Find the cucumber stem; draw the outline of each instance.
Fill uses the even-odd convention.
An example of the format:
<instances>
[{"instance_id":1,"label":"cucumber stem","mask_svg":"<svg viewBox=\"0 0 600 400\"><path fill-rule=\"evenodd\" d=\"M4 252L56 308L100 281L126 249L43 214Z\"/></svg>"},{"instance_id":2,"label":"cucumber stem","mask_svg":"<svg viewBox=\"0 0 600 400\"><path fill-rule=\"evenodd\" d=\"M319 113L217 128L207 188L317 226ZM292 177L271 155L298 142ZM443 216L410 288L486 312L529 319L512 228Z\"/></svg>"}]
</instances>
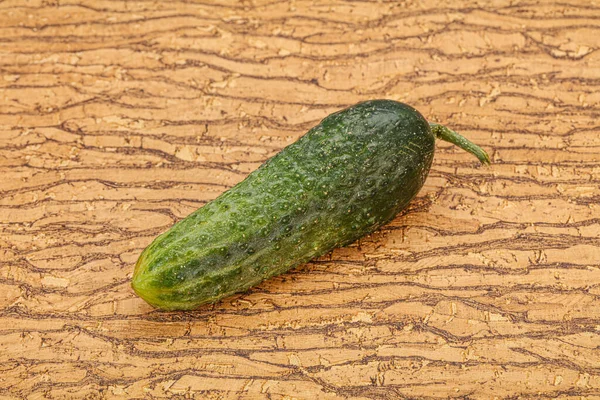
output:
<instances>
[{"instance_id":1,"label":"cucumber stem","mask_svg":"<svg viewBox=\"0 0 600 400\"><path fill-rule=\"evenodd\" d=\"M484 150L461 135L445 126L434 123L430 123L430 127L437 138L454 144L466 151L476 156L482 164L490 165L490 159L488 155Z\"/></svg>"}]
</instances>

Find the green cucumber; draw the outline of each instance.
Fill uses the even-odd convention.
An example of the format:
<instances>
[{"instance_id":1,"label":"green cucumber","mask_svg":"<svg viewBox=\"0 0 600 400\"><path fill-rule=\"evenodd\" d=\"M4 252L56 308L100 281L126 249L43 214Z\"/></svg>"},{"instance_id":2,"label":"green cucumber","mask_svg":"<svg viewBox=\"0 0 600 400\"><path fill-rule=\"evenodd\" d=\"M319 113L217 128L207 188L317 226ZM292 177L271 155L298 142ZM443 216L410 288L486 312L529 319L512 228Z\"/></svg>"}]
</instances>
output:
<instances>
[{"instance_id":1,"label":"green cucumber","mask_svg":"<svg viewBox=\"0 0 600 400\"><path fill-rule=\"evenodd\" d=\"M244 291L270 277L280 274L338 247L347 245L387 223L406 207L422 187L430 169L434 154L436 137L453 143L477 156L482 163L489 164L489 158L484 151L458 134L440 125L428 123L420 113L410 106L390 100L375 100L361 103L330 115L301 138L267 161L240 183L174 225L171 229L157 237L142 253L137 262L132 282L135 292L153 306L167 310L190 310L206 303L212 303L232 294Z\"/></svg>"}]
</instances>

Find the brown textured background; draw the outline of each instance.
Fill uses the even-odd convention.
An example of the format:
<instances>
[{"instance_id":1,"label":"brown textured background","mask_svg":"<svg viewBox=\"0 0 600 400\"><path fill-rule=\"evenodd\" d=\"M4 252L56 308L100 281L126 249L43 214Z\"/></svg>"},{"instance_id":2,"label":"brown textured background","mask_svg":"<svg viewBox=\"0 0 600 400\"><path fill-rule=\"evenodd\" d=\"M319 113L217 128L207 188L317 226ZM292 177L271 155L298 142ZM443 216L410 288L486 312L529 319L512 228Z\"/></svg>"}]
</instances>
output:
<instances>
[{"instance_id":1,"label":"brown textured background","mask_svg":"<svg viewBox=\"0 0 600 400\"><path fill-rule=\"evenodd\" d=\"M458 1L441 3L436 0L391 2L233 1L0 0L0 398L55 399L71 398L334 399L464 398L469 399L600 399L600 3L591 1ZM158 233L234 184L329 113L371 97L397 99L414 105L430 120L443 122L485 147L493 158L493 168L481 168L474 157L440 142L430 177L409 212L372 237L218 304L187 313L158 313L132 294L129 283L136 256Z\"/></svg>"}]
</instances>

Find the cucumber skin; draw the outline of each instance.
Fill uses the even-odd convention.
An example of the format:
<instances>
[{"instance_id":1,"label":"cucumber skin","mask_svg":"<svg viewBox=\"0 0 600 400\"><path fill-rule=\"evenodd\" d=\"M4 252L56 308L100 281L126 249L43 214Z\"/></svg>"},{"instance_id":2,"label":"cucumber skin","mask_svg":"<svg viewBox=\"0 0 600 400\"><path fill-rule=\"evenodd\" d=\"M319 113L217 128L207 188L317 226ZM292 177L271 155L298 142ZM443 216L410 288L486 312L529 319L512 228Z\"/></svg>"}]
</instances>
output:
<instances>
[{"instance_id":1,"label":"cucumber skin","mask_svg":"<svg viewBox=\"0 0 600 400\"><path fill-rule=\"evenodd\" d=\"M136 264L132 285L136 293L153 306L166 310L190 310L206 303L212 303L234 293L244 291L262 281L354 241L386 224L405 208L422 187L430 169L435 149L435 138L428 123L420 113L408 105L389 100L375 100L361 103L330 115L301 138L267 161L240 183L177 223L168 231L157 237L142 253Z\"/></svg>"}]
</instances>

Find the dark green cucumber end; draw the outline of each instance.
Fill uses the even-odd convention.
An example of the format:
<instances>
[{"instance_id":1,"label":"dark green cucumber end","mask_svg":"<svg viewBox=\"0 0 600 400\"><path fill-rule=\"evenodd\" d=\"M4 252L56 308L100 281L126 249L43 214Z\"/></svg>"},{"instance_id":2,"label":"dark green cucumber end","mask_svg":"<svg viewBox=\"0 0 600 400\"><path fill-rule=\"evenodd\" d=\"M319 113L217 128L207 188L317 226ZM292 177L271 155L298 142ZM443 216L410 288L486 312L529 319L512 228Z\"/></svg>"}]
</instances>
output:
<instances>
[{"instance_id":1,"label":"dark green cucumber end","mask_svg":"<svg viewBox=\"0 0 600 400\"><path fill-rule=\"evenodd\" d=\"M430 124L432 131L437 138L454 144L466 151L476 156L483 165L490 165L491 163L489 156L484 150L461 135L454 131L442 125L431 123Z\"/></svg>"},{"instance_id":2,"label":"dark green cucumber end","mask_svg":"<svg viewBox=\"0 0 600 400\"><path fill-rule=\"evenodd\" d=\"M158 288L157 287L152 280L142 277L141 274L134 274L132 281L132 288L137 295L152 306L158 309L166 311L183 310L189 310L196 309L200 304L185 302L173 302L164 300L162 295L166 292Z\"/></svg>"},{"instance_id":3,"label":"dark green cucumber end","mask_svg":"<svg viewBox=\"0 0 600 400\"><path fill-rule=\"evenodd\" d=\"M157 266L155 257L149 256L148 258L145 250L137 261L132 279L131 285L134 292L145 301L152 306L163 311L186 310L193 310L204 304L213 303L219 300L221 296L213 295L206 295L200 300L194 299L190 300L189 288L184 288L167 284L167 280L165 274L160 273L161 268L152 268ZM205 287L215 280L213 279L202 278L197 282L200 286Z\"/></svg>"},{"instance_id":4,"label":"dark green cucumber end","mask_svg":"<svg viewBox=\"0 0 600 400\"><path fill-rule=\"evenodd\" d=\"M139 258L136 264L131 284L133 289L136 294L148 303L153 306L162 308L162 302L157 298L156 294L156 288L152 286L152 281L144 277L142 273L142 265L144 257L144 253Z\"/></svg>"}]
</instances>

